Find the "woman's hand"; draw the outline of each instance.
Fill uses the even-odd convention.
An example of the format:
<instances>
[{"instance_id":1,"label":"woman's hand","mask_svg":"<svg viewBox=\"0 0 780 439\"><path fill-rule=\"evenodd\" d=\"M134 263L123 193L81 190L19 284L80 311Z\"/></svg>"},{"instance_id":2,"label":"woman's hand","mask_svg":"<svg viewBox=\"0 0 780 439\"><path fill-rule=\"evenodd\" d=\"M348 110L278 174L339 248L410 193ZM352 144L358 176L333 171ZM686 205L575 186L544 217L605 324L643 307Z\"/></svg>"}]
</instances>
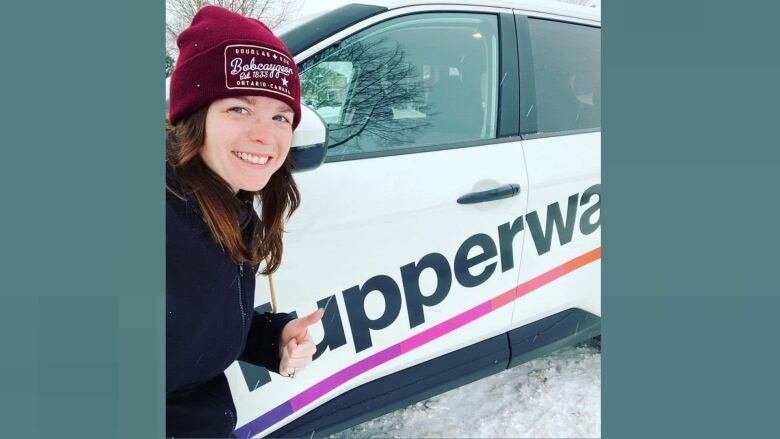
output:
<instances>
[{"instance_id":1,"label":"woman's hand","mask_svg":"<svg viewBox=\"0 0 780 439\"><path fill-rule=\"evenodd\" d=\"M308 332L308 327L319 322L324 314L324 310L319 309L314 312L304 317L293 320L284 326L281 336L280 349L280 354L281 360L279 370L281 374L292 378L312 361L312 356L316 351L316 347L311 337Z\"/></svg>"}]
</instances>

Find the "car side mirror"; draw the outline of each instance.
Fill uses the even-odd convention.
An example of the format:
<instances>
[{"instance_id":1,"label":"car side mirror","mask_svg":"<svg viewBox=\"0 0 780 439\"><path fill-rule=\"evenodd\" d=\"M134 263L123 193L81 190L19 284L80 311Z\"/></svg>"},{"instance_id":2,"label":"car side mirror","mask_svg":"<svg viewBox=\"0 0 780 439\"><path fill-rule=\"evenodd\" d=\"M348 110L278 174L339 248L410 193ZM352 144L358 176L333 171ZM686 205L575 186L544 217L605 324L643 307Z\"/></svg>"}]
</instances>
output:
<instances>
[{"instance_id":1,"label":"car side mirror","mask_svg":"<svg viewBox=\"0 0 780 439\"><path fill-rule=\"evenodd\" d=\"M315 169L321 165L324 161L327 153L327 125L317 112L305 105L301 103L301 120L294 133L292 147L290 153L292 156L292 171L296 173Z\"/></svg>"}]
</instances>

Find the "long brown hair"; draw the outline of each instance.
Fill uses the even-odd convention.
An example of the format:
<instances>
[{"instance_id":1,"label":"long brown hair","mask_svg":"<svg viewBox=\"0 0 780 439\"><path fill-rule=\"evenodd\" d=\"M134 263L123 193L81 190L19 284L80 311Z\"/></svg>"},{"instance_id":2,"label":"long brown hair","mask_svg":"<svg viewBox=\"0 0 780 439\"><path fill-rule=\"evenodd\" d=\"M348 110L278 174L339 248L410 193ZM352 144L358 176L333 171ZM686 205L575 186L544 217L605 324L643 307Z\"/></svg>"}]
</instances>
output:
<instances>
[{"instance_id":1,"label":"long brown hair","mask_svg":"<svg viewBox=\"0 0 780 439\"><path fill-rule=\"evenodd\" d=\"M264 188L255 192L240 190L235 196L228 183L209 168L201 159L200 153L205 141L205 128L208 105L172 126L166 122L166 158L185 193L179 193L168 185L166 189L182 199L191 193L196 198L204 219L214 239L235 262L249 261L253 264L267 263L261 273L267 275L275 272L280 265L283 251L282 235L284 231L284 221L290 217L300 204L300 194L292 176L289 153L281 168L273 174ZM251 242L247 243L242 237L240 226L241 203L254 203L259 200L262 208L261 225L256 222L251 234Z\"/></svg>"}]
</instances>

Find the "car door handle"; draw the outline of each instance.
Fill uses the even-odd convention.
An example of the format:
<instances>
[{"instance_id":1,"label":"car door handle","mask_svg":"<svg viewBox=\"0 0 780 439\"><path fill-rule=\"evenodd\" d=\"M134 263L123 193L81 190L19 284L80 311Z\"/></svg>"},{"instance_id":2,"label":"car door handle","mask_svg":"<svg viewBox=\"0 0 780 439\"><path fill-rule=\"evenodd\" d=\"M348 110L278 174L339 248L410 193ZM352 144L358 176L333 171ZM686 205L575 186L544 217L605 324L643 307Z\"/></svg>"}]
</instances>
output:
<instances>
[{"instance_id":1,"label":"car door handle","mask_svg":"<svg viewBox=\"0 0 780 439\"><path fill-rule=\"evenodd\" d=\"M496 200L515 196L520 193L520 186L517 184L508 184L489 190L469 193L462 196L457 199L457 204L472 204Z\"/></svg>"}]
</instances>

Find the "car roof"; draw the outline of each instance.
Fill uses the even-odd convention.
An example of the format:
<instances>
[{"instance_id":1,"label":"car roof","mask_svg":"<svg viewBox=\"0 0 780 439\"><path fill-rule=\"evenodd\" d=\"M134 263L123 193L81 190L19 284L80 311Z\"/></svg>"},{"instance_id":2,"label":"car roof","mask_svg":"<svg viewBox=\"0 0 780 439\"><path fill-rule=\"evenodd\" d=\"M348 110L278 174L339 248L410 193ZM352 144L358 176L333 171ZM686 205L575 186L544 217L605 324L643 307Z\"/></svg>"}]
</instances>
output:
<instances>
[{"instance_id":1,"label":"car roof","mask_svg":"<svg viewBox=\"0 0 780 439\"><path fill-rule=\"evenodd\" d=\"M489 7L509 8L524 11L545 13L601 22L600 7L592 7L555 0L449 0L445 1L405 0L364 0L354 2L370 5L382 6L391 10L403 7L412 6L437 5L459 5Z\"/></svg>"}]
</instances>

